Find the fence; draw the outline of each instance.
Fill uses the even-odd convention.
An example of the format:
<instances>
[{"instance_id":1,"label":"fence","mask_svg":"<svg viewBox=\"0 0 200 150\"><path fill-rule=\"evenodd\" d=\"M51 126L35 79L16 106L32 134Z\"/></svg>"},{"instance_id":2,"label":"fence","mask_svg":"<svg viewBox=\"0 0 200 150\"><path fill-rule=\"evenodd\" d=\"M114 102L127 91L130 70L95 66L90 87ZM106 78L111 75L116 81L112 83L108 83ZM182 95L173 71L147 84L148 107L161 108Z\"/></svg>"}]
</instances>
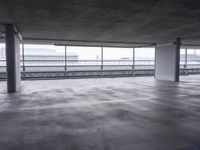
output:
<instances>
[{"instance_id":1,"label":"fence","mask_svg":"<svg viewBox=\"0 0 200 150\"><path fill-rule=\"evenodd\" d=\"M36 54L27 55L27 51L22 44L21 55L21 73L22 79L41 78L61 78L82 77L86 77L119 76L145 76L154 75L155 60L153 59L146 60L136 59L135 54L135 49L130 50L133 57L130 59L126 58L120 59L105 59L104 47L100 49L100 53L101 57L95 60L93 59L89 60L83 59L79 59L76 54L71 54L67 53L66 46L59 55L55 56L55 55L44 54L42 55ZM200 60L194 60L180 59L180 74L189 74L200 73ZM5 59L0 59L0 79L6 79L6 63Z\"/></svg>"}]
</instances>

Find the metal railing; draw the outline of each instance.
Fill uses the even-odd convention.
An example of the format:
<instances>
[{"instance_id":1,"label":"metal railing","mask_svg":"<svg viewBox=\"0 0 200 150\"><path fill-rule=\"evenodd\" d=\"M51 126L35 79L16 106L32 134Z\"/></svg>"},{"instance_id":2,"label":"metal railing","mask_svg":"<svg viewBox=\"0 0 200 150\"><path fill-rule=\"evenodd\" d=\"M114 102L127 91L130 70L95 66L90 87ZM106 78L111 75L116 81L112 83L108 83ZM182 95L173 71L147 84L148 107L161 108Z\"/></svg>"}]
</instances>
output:
<instances>
[{"instance_id":1,"label":"metal railing","mask_svg":"<svg viewBox=\"0 0 200 150\"><path fill-rule=\"evenodd\" d=\"M60 63L54 63L54 60L24 60L24 63L21 59L21 67L22 77L23 79L36 78L58 78L63 77L61 78L72 77L81 77L104 76L129 76L150 75L154 75L154 60L135 60L135 65L131 64L131 60L107 60L103 61L103 65L102 66L101 61L97 60L78 60L75 62L71 61L67 61L67 65L66 66L65 61L61 60L57 60L55 61ZM183 74L191 74L200 73L200 60L188 60L186 65L182 59L180 62L180 73ZM5 60L0 60L0 79L5 79L6 77L6 65Z\"/></svg>"},{"instance_id":2,"label":"metal railing","mask_svg":"<svg viewBox=\"0 0 200 150\"><path fill-rule=\"evenodd\" d=\"M147 76L154 75L155 61L154 59L148 60L139 60L135 59L135 51L133 47L133 59L129 60L107 60L103 58L103 47L101 50L101 59L97 60L67 60L66 46L65 48L65 52L63 56L57 57L51 57L43 56L39 57L27 58L24 54L24 50L23 48L21 59L21 73L22 79L41 78L59 78L82 77L88 77L119 76ZM180 74L193 74L200 73L200 60L195 60L182 59L180 62ZM0 79L6 79L6 59L0 61ZM21 47L24 48L24 46Z\"/></svg>"},{"instance_id":3,"label":"metal railing","mask_svg":"<svg viewBox=\"0 0 200 150\"><path fill-rule=\"evenodd\" d=\"M51 60L46 59L42 60L21 60L21 67L22 77L23 79L36 78L47 78L70 77L101 76L122 76L149 75L153 75L154 71L154 60L135 60L135 65L133 65L132 60L105 60L104 59L103 64L101 60L84 60L70 61L68 60L65 64L65 60ZM0 78L5 80L6 76L6 64L5 60L0 60Z\"/></svg>"}]
</instances>

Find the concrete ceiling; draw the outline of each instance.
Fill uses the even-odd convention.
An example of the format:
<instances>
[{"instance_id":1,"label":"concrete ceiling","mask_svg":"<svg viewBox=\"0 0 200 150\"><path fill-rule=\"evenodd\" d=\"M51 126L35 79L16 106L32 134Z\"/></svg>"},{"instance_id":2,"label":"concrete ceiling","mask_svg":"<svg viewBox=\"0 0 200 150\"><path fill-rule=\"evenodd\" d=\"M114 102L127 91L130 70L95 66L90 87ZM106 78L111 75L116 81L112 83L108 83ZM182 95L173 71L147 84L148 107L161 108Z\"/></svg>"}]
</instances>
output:
<instances>
[{"instance_id":1,"label":"concrete ceiling","mask_svg":"<svg viewBox=\"0 0 200 150\"><path fill-rule=\"evenodd\" d=\"M63 41L68 40L75 41L95 41L100 43L113 42L113 46L122 43L127 44L136 43L152 43L174 39L179 37L184 39L185 43L190 43L199 44L200 34L200 0L0 0L0 24L8 23L12 23L16 25L25 39L40 39L41 42L44 39L48 39L51 41L58 40Z\"/></svg>"}]
</instances>

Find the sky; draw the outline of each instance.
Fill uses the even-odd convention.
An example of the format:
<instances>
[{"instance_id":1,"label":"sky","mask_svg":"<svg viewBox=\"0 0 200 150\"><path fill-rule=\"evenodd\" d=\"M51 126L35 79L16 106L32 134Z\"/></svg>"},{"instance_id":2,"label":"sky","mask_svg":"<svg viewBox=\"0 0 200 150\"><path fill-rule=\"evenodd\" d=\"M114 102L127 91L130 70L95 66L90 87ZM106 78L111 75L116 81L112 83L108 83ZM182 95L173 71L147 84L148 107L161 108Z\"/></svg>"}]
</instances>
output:
<instances>
[{"instance_id":1,"label":"sky","mask_svg":"<svg viewBox=\"0 0 200 150\"><path fill-rule=\"evenodd\" d=\"M67 52L70 53L74 53L78 54L80 60L81 59L91 59L89 60L96 59L101 59L101 48L99 47L89 47L71 46L67 46ZM133 55L132 50L134 49L130 48L112 48L104 47L104 54L103 56L105 60L108 59L114 59L127 58L132 59ZM136 59L144 58L148 58L151 59L155 57L155 52L154 48L136 48L135 51L135 55ZM54 50L58 53L64 53L64 46L45 45L34 45L26 44L25 46L25 50L26 48L43 49L49 49ZM192 50L188 50L188 54L200 54L200 50L194 50L190 49ZM185 50L181 50L181 54L184 54ZM4 45L4 44L0 44L0 48L5 46Z\"/></svg>"},{"instance_id":2,"label":"sky","mask_svg":"<svg viewBox=\"0 0 200 150\"><path fill-rule=\"evenodd\" d=\"M67 52L70 53L74 53L78 54L80 60L81 59L97 59L97 58L101 59L101 47L89 47L71 46L67 46ZM130 58L130 60L133 56L133 52L132 54L133 49L131 48L112 48L104 47L104 59L115 59L126 58ZM139 58L154 58L155 53L153 48L137 48L135 51L135 56ZM49 49L56 50L58 53L62 53L64 50L64 46L45 45L26 45L25 48L36 48Z\"/></svg>"}]
</instances>

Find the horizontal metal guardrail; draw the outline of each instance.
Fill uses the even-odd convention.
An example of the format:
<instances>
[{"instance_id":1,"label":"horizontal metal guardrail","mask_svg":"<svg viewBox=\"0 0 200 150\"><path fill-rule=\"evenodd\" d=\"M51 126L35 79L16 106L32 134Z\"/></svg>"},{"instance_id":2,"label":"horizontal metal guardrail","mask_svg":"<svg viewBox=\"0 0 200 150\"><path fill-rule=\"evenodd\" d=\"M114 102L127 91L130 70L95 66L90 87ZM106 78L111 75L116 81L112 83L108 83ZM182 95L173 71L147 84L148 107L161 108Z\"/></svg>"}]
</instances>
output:
<instances>
[{"instance_id":1,"label":"horizontal metal guardrail","mask_svg":"<svg viewBox=\"0 0 200 150\"><path fill-rule=\"evenodd\" d=\"M148 75L152 75L154 74L154 70L152 69L134 69L136 70L130 69L126 70L122 69L123 70L87 70L69 71L31 71L21 72L21 76L23 80L30 79L36 79L43 78L41 79L50 78L73 78L94 77L112 77L117 76L115 77L124 76L129 76ZM0 79L5 79L6 77L6 72L2 73L0 73Z\"/></svg>"},{"instance_id":2,"label":"horizontal metal guardrail","mask_svg":"<svg viewBox=\"0 0 200 150\"><path fill-rule=\"evenodd\" d=\"M76 78L95 77L113 77L132 76L153 76L155 70L153 69L136 69L132 70L92 70L74 71L45 71L35 72L37 71L31 72L21 72L21 74L22 80L33 79L47 79L70 78ZM191 68L189 69L180 69L180 73L181 75L198 74L200 73L200 67L199 69L195 68ZM2 71L0 74L0 78L1 80L5 80L6 78L6 72L2 73Z\"/></svg>"}]
</instances>

